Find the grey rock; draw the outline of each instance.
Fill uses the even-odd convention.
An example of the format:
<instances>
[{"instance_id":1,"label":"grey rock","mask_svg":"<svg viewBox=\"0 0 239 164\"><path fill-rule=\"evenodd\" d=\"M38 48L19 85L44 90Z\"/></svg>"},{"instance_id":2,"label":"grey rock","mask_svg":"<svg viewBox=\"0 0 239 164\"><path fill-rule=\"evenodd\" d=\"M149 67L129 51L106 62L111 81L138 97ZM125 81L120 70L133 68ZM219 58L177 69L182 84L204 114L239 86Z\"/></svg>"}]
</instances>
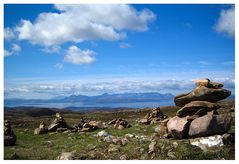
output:
<instances>
[{"instance_id":1,"label":"grey rock","mask_svg":"<svg viewBox=\"0 0 239 164\"><path fill-rule=\"evenodd\" d=\"M177 116L182 117L184 117L188 115L199 115L201 116L207 114L207 112L214 110L216 110L220 108L221 106L215 103L213 103L205 101L193 101L187 104L182 108L177 111Z\"/></svg>"},{"instance_id":2,"label":"grey rock","mask_svg":"<svg viewBox=\"0 0 239 164\"><path fill-rule=\"evenodd\" d=\"M216 102L224 99L231 95L231 91L224 89L219 88L217 89L212 88L208 88L204 86L199 86L192 91L188 93L183 94L175 96L174 101L177 107L178 106L182 107L186 104L192 101L201 101Z\"/></svg>"},{"instance_id":3,"label":"grey rock","mask_svg":"<svg viewBox=\"0 0 239 164\"><path fill-rule=\"evenodd\" d=\"M230 128L231 124L231 119L232 121L231 115L227 114L215 115L211 114L207 114L207 115L197 118L191 122L191 124L189 130L189 136L194 137L200 137L212 135L217 134L223 134L227 132Z\"/></svg>"},{"instance_id":4,"label":"grey rock","mask_svg":"<svg viewBox=\"0 0 239 164\"><path fill-rule=\"evenodd\" d=\"M186 117L181 118L177 116L176 116L172 118L168 121L167 125L168 131L174 138L181 139L186 137L187 135L190 123L187 119Z\"/></svg>"}]
</instances>

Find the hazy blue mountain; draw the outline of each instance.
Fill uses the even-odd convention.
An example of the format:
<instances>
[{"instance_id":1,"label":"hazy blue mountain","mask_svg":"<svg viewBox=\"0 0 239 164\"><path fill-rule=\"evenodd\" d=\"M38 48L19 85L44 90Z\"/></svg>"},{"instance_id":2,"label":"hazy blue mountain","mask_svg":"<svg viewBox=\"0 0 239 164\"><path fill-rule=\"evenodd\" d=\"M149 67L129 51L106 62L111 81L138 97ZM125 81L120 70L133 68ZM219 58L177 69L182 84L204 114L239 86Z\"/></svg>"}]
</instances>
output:
<instances>
[{"instance_id":1,"label":"hazy blue mountain","mask_svg":"<svg viewBox=\"0 0 239 164\"><path fill-rule=\"evenodd\" d=\"M6 99L4 100L5 104L24 103L50 103L54 102L55 103L74 102L91 103L115 103L140 102L150 102L166 100L172 100L174 96L170 93L163 94L155 92L151 92L147 93L127 93L115 94L111 94L105 93L101 95L92 96L80 95L71 95L67 97L56 97L52 99L45 100L41 99Z\"/></svg>"}]
</instances>

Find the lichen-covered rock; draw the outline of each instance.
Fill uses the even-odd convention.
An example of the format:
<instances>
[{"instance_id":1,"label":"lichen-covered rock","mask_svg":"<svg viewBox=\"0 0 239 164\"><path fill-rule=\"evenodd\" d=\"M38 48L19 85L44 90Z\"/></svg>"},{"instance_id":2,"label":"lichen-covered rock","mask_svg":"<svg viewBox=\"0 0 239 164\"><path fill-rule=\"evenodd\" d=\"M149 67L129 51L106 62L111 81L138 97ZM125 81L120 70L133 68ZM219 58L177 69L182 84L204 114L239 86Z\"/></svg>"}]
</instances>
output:
<instances>
[{"instance_id":1,"label":"lichen-covered rock","mask_svg":"<svg viewBox=\"0 0 239 164\"><path fill-rule=\"evenodd\" d=\"M192 101L203 101L216 102L224 99L231 95L231 92L228 90L219 88L217 89L212 88L208 88L204 86L200 86L191 91L191 92L179 95L174 98L174 101L177 107L178 106L182 107L186 104Z\"/></svg>"},{"instance_id":2,"label":"lichen-covered rock","mask_svg":"<svg viewBox=\"0 0 239 164\"><path fill-rule=\"evenodd\" d=\"M190 144L196 146L200 147L201 149L205 151L206 150L213 148L217 148L223 146L224 144L223 140L223 136L219 135L214 135L216 136L202 137L201 137L193 139L190 140Z\"/></svg>"},{"instance_id":3,"label":"lichen-covered rock","mask_svg":"<svg viewBox=\"0 0 239 164\"><path fill-rule=\"evenodd\" d=\"M174 138L181 139L186 137L188 133L188 130L190 123L187 119L186 117L181 118L177 116L174 117L170 119L169 120L167 124L167 127L168 131Z\"/></svg>"},{"instance_id":4,"label":"lichen-covered rock","mask_svg":"<svg viewBox=\"0 0 239 164\"><path fill-rule=\"evenodd\" d=\"M210 113L206 115L195 119L191 122L191 124L189 128L189 136L192 137L199 137L212 135L217 134L222 134L227 132L230 128L231 124L231 119L232 121L231 115L228 114L214 115L211 113Z\"/></svg>"},{"instance_id":5,"label":"lichen-covered rock","mask_svg":"<svg viewBox=\"0 0 239 164\"><path fill-rule=\"evenodd\" d=\"M182 108L177 111L177 116L182 117L184 117L188 115L201 115L199 116L207 114L207 112L214 110L216 110L220 108L221 106L215 103L213 103L205 101L193 101L187 104Z\"/></svg>"}]
</instances>

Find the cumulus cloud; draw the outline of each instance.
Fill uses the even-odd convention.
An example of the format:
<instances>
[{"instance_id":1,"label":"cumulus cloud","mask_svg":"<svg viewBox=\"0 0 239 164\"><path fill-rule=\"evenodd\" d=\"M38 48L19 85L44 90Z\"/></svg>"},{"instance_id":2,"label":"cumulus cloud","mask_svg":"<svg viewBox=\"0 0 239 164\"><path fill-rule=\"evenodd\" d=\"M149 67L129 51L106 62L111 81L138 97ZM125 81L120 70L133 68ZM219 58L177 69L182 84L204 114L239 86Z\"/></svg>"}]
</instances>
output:
<instances>
[{"instance_id":1,"label":"cumulus cloud","mask_svg":"<svg viewBox=\"0 0 239 164\"><path fill-rule=\"evenodd\" d=\"M18 45L13 43L12 46L12 51L15 53L19 53L21 51L21 47Z\"/></svg>"},{"instance_id":2,"label":"cumulus cloud","mask_svg":"<svg viewBox=\"0 0 239 164\"><path fill-rule=\"evenodd\" d=\"M127 48L131 48L132 46L128 43L120 43L119 47L123 49Z\"/></svg>"},{"instance_id":3,"label":"cumulus cloud","mask_svg":"<svg viewBox=\"0 0 239 164\"><path fill-rule=\"evenodd\" d=\"M137 10L131 6L127 5L115 5L55 5L55 9L59 12L52 12L42 13L38 15L37 19L33 22L26 20L21 20L20 24L15 29L18 34L18 39L23 40L27 40L33 44L37 44L45 46L50 46L59 45L65 42L71 41L77 43L85 41L94 40L100 40L113 41L122 39L126 37L125 30L142 31L148 30L148 23L153 21L156 17L154 13L147 9L144 9L140 11Z\"/></svg>"},{"instance_id":4,"label":"cumulus cloud","mask_svg":"<svg viewBox=\"0 0 239 164\"><path fill-rule=\"evenodd\" d=\"M4 57L11 56L12 54L12 52L7 51L9 50L4 49Z\"/></svg>"},{"instance_id":5,"label":"cumulus cloud","mask_svg":"<svg viewBox=\"0 0 239 164\"><path fill-rule=\"evenodd\" d=\"M4 57L10 56L15 54L19 54L17 53L21 52L21 47L17 44L13 43L11 46L11 50L10 51L5 49L4 50Z\"/></svg>"},{"instance_id":6,"label":"cumulus cloud","mask_svg":"<svg viewBox=\"0 0 239 164\"><path fill-rule=\"evenodd\" d=\"M4 39L8 41L9 41L13 39L14 39L15 36L13 30L10 28L8 27L4 29Z\"/></svg>"},{"instance_id":7,"label":"cumulus cloud","mask_svg":"<svg viewBox=\"0 0 239 164\"><path fill-rule=\"evenodd\" d=\"M61 48L60 46L54 45L56 46L45 47L41 50L44 52L49 53L59 53L59 52Z\"/></svg>"},{"instance_id":8,"label":"cumulus cloud","mask_svg":"<svg viewBox=\"0 0 239 164\"><path fill-rule=\"evenodd\" d=\"M95 56L94 58L95 52L93 51L88 49L86 50L82 50L79 48L75 46L70 46L72 47L69 47L67 51L65 56L64 57L64 61L68 63L77 64L75 65L84 64L89 64L94 62L95 60Z\"/></svg>"},{"instance_id":9,"label":"cumulus cloud","mask_svg":"<svg viewBox=\"0 0 239 164\"><path fill-rule=\"evenodd\" d=\"M234 37L235 35L235 8L233 7L231 8L226 10L222 10L220 14L220 16L215 26L215 30L220 33L224 33L231 37Z\"/></svg>"}]
</instances>

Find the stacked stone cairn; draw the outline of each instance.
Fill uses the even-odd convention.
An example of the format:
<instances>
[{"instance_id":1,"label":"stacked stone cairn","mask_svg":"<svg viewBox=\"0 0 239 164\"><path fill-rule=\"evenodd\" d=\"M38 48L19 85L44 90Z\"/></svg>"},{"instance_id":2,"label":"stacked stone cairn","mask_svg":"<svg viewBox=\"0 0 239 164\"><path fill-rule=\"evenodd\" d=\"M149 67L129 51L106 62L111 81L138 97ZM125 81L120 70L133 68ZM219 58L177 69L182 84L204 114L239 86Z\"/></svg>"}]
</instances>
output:
<instances>
[{"instance_id":1,"label":"stacked stone cairn","mask_svg":"<svg viewBox=\"0 0 239 164\"><path fill-rule=\"evenodd\" d=\"M127 120L120 118L116 119L114 119L108 122L108 125L114 125L114 128L122 130L121 129L132 127L131 126L128 122Z\"/></svg>"},{"instance_id":2,"label":"stacked stone cairn","mask_svg":"<svg viewBox=\"0 0 239 164\"><path fill-rule=\"evenodd\" d=\"M158 122L163 120L167 118L168 117L164 114L163 113L160 108L161 107L156 107L158 108L154 108L149 112L148 112L144 118L140 120L140 123L147 124L151 124L158 123Z\"/></svg>"},{"instance_id":3,"label":"stacked stone cairn","mask_svg":"<svg viewBox=\"0 0 239 164\"><path fill-rule=\"evenodd\" d=\"M88 121L81 119L80 120L78 123L79 124L75 124L72 129L71 131L74 132L88 132L93 131L97 129L103 129L107 128L106 123L104 123L101 121Z\"/></svg>"},{"instance_id":4,"label":"stacked stone cairn","mask_svg":"<svg viewBox=\"0 0 239 164\"><path fill-rule=\"evenodd\" d=\"M230 128L232 118L230 114L218 114L217 109L221 108L217 103L217 102L226 98L232 93L229 90L223 89L223 84L218 83L216 82L212 82L208 79L200 79L195 81L196 85L195 89L188 93L179 95L175 97L174 101L177 107L178 106L182 108L177 111L176 117L170 118L167 123L167 127L168 131L173 137L178 139L187 138L191 138L209 136L219 134L223 134L227 132Z\"/></svg>"},{"instance_id":5,"label":"stacked stone cairn","mask_svg":"<svg viewBox=\"0 0 239 164\"><path fill-rule=\"evenodd\" d=\"M69 130L69 127L66 122L62 116L58 111L55 116L55 118L52 123L48 126L48 131L51 132L62 132L67 130L68 128Z\"/></svg>"},{"instance_id":6,"label":"stacked stone cairn","mask_svg":"<svg viewBox=\"0 0 239 164\"><path fill-rule=\"evenodd\" d=\"M11 146L15 145L16 141L16 136L13 131L11 127L10 121L9 120L5 120L4 123L4 146Z\"/></svg>"}]
</instances>

